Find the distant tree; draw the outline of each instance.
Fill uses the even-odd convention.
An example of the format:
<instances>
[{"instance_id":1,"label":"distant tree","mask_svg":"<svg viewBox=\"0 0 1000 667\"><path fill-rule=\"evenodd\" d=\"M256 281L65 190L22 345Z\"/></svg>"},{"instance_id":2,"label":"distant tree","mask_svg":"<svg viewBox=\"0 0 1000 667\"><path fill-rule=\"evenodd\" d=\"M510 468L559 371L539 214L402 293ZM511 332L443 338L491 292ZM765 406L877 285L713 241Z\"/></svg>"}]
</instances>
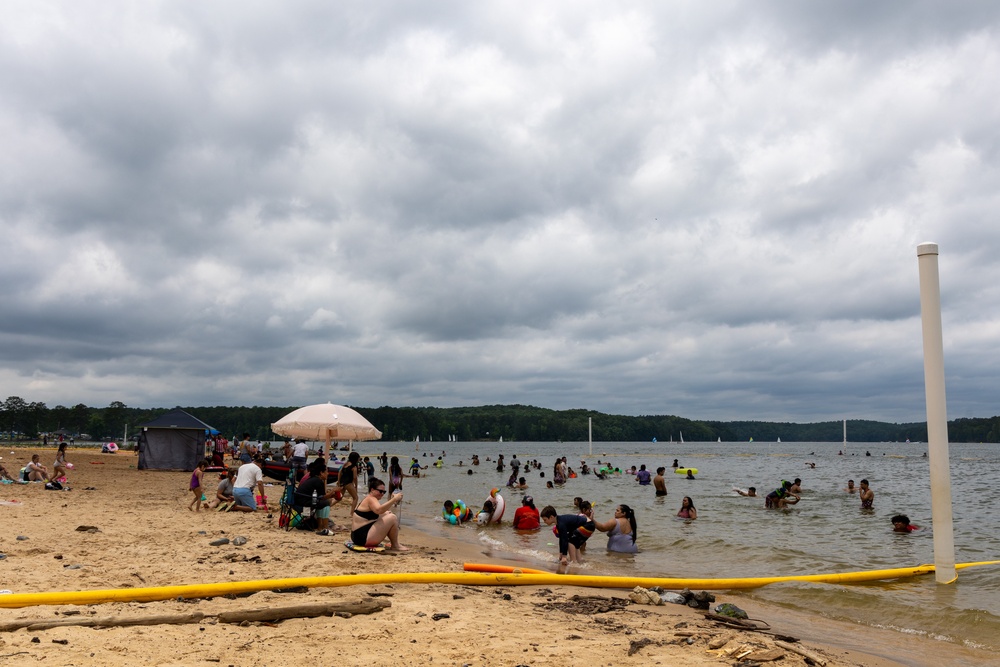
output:
<instances>
[{"instance_id":1,"label":"distant tree","mask_svg":"<svg viewBox=\"0 0 1000 667\"><path fill-rule=\"evenodd\" d=\"M28 403L23 399L17 396L11 396L6 399L2 405L3 421L3 426L8 432L9 439L13 441L14 431L19 430L23 430L23 422L28 411Z\"/></svg>"}]
</instances>

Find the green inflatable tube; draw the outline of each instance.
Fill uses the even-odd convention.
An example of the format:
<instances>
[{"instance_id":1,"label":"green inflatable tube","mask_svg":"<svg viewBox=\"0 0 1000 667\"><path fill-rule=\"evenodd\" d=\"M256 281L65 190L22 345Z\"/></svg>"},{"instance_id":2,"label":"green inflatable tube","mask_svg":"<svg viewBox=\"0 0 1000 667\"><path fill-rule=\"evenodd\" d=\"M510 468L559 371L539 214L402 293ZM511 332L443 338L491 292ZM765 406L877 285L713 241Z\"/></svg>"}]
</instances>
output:
<instances>
[{"instance_id":1,"label":"green inflatable tube","mask_svg":"<svg viewBox=\"0 0 1000 667\"><path fill-rule=\"evenodd\" d=\"M915 567L831 574L749 578L672 578L572 575L549 573L539 574L462 572L458 573L386 573L274 579L239 582L181 585L158 587L0 595L0 608L17 608L42 605L95 604L114 602L145 602L181 598L193 599L298 587L334 587L389 584L452 584L481 586L512 585L553 585L629 589L639 586L650 588L656 586L672 590L695 588L706 590L747 589L781 582L854 583L916 576L935 572L934 564ZM997 565L1000 561L956 564L957 569L983 565Z\"/></svg>"}]
</instances>

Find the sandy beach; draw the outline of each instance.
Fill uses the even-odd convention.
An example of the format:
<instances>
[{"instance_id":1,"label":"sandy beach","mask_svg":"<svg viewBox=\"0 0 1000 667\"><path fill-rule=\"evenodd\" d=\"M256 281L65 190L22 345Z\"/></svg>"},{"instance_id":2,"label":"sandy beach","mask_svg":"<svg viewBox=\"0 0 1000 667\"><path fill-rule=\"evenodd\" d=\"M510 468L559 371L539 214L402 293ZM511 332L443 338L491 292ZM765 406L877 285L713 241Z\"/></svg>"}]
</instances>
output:
<instances>
[{"instance_id":1,"label":"sandy beach","mask_svg":"<svg viewBox=\"0 0 1000 667\"><path fill-rule=\"evenodd\" d=\"M627 590L547 586L480 586L399 583L258 593L248 595L152 602L118 602L85 606L53 605L0 609L0 657L8 664L105 665L257 665L318 664L571 665L716 665L780 660L780 665L810 665L802 654L777 644L774 634L726 627L691 608L671 604L660 606L633 604ZM407 553L360 554L345 550L346 531L329 537L277 528L280 484L269 488L272 511L252 514L188 511L190 472L136 471L134 454L105 455L90 449L70 449L68 459L74 464L67 491L46 491L41 484L3 485L0 510L5 528L0 535L0 588L16 593L117 589L351 574L414 572L461 572L463 562L503 563L478 548L425 535L404 526L402 541L412 549ZM991 664L993 656L930 640L825 620L738 601L763 630L801 640L791 645L829 665ZM273 621L229 622L225 614L328 603L361 612ZM98 628L74 625L42 629L21 627L29 621L89 621L113 618L156 620L169 616L171 622ZM2 463L14 474L37 452L49 466L53 449L5 449ZM347 525L348 507L338 504L331 515L336 524ZM246 536L246 545L209 545L214 539ZM217 479L207 474L206 495L212 498ZM717 603L730 601L725 592L716 592Z\"/></svg>"}]
</instances>

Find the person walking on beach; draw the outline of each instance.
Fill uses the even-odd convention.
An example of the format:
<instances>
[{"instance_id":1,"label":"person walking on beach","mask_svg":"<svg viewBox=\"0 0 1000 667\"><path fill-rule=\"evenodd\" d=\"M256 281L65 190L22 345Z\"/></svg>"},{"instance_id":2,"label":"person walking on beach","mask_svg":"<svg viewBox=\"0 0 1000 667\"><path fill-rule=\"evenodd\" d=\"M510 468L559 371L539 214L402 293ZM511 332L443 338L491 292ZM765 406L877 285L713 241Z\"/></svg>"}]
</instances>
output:
<instances>
[{"instance_id":1,"label":"person walking on beach","mask_svg":"<svg viewBox=\"0 0 1000 667\"><path fill-rule=\"evenodd\" d=\"M861 510L872 510L873 508L874 492L869 487L869 483L867 479L862 479L859 483L859 498L861 502Z\"/></svg>"},{"instance_id":2,"label":"person walking on beach","mask_svg":"<svg viewBox=\"0 0 1000 667\"><path fill-rule=\"evenodd\" d=\"M52 479L57 480L66 477L68 468L66 457L66 450L67 446L65 442L64 442L59 445L56 456L51 477Z\"/></svg>"},{"instance_id":3,"label":"person walking on beach","mask_svg":"<svg viewBox=\"0 0 1000 667\"><path fill-rule=\"evenodd\" d=\"M193 511L200 512L203 492L202 487L202 480L208 461L204 459L198 462L197 468L193 472L190 484L190 489L193 493L194 497L192 501L189 505L189 510Z\"/></svg>"},{"instance_id":4,"label":"person walking on beach","mask_svg":"<svg viewBox=\"0 0 1000 667\"><path fill-rule=\"evenodd\" d=\"M655 489L655 496L667 496L667 490L664 475L665 471L665 467L657 467L656 474L652 481Z\"/></svg>"},{"instance_id":5,"label":"person walking on beach","mask_svg":"<svg viewBox=\"0 0 1000 667\"><path fill-rule=\"evenodd\" d=\"M358 479L358 464L361 458L359 452L353 451L349 454L347 462L341 467L337 484L351 496L352 500L351 506L352 510L358 506L359 502L357 487Z\"/></svg>"},{"instance_id":6,"label":"person walking on beach","mask_svg":"<svg viewBox=\"0 0 1000 667\"><path fill-rule=\"evenodd\" d=\"M249 439L249 433L245 432L241 440L239 448L239 458L242 463L245 464L251 463L253 459L253 447Z\"/></svg>"},{"instance_id":7,"label":"person walking on beach","mask_svg":"<svg viewBox=\"0 0 1000 667\"><path fill-rule=\"evenodd\" d=\"M384 451L382 455L379 458L381 472L385 473L388 471L388 467L389 461L388 457L387 452Z\"/></svg>"},{"instance_id":8,"label":"person walking on beach","mask_svg":"<svg viewBox=\"0 0 1000 667\"><path fill-rule=\"evenodd\" d=\"M297 439L292 449L290 464L295 471L297 478L300 471L305 470L308 457L308 445L303 439Z\"/></svg>"}]
</instances>

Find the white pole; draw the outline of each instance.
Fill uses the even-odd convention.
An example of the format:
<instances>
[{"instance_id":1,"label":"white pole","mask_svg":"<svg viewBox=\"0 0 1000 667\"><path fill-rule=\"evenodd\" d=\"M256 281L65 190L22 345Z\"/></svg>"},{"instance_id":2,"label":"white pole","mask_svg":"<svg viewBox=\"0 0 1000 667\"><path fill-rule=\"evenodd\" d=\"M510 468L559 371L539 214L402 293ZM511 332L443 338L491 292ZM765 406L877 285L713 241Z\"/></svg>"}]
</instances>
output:
<instances>
[{"instance_id":1,"label":"white pole","mask_svg":"<svg viewBox=\"0 0 1000 667\"><path fill-rule=\"evenodd\" d=\"M592 418L588 417L588 430L589 450L589 454L592 458L593 453L592 448Z\"/></svg>"},{"instance_id":2,"label":"white pole","mask_svg":"<svg viewBox=\"0 0 1000 667\"><path fill-rule=\"evenodd\" d=\"M942 584L954 582L957 577L953 533L953 521L949 463L943 343L937 243L923 243L917 246L922 322L926 404L932 509L933 539L937 582Z\"/></svg>"}]
</instances>

